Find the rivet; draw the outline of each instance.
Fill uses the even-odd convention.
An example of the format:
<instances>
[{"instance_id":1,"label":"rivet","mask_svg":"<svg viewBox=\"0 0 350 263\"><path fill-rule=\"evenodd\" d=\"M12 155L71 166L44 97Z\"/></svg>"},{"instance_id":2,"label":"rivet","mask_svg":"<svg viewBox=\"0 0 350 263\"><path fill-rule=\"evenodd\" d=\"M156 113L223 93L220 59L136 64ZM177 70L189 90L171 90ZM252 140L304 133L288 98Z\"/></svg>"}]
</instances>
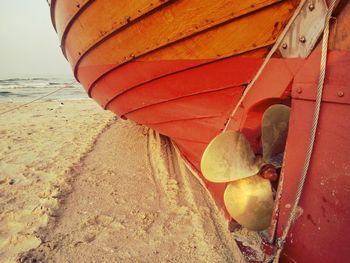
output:
<instances>
[{"instance_id":1,"label":"rivet","mask_svg":"<svg viewBox=\"0 0 350 263\"><path fill-rule=\"evenodd\" d=\"M302 88L298 87L296 91L298 92L296 93L300 93L298 94L302 93Z\"/></svg>"},{"instance_id":2,"label":"rivet","mask_svg":"<svg viewBox=\"0 0 350 263\"><path fill-rule=\"evenodd\" d=\"M337 93L338 97L343 97L344 96L344 92L342 91L338 91Z\"/></svg>"},{"instance_id":3,"label":"rivet","mask_svg":"<svg viewBox=\"0 0 350 263\"><path fill-rule=\"evenodd\" d=\"M301 36L299 39L299 40L301 43L305 43L306 41L306 40L305 36Z\"/></svg>"},{"instance_id":4,"label":"rivet","mask_svg":"<svg viewBox=\"0 0 350 263\"><path fill-rule=\"evenodd\" d=\"M282 46L283 49L287 49L288 46L287 43L283 43Z\"/></svg>"},{"instance_id":5,"label":"rivet","mask_svg":"<svg viewBox=\"0 0 350 263\"><path fill-rule=\"evenodd\" d=\"M314 4L310 3L308 7L310 11L313 11L315 7Z\"/></svg>"}]
</instances>

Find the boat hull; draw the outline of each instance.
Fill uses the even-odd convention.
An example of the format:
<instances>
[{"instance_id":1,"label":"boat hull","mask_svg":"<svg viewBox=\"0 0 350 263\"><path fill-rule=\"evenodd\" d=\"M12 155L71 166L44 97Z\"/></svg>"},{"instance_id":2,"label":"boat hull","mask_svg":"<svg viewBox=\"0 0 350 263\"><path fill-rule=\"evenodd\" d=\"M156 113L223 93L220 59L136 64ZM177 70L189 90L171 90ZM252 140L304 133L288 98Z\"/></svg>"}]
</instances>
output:
<instances>
[{"instance_id":1,"label":"boat hull","mask_svg":"<svg viewBox=\"0 0 350 263\"><path fill-rule=\"evenodd\" d=\"M294 0L286 1L271 0L227 1L132 1L126 4L121 1L106 0L94 1L90 0L68 1L52 1L51 14L62 45L63 52L71 64L76 78L82 83L88 94L104 108L113 111L119 116L147 126L169 137L189 167L200 177L228 218L223 201L223 193L227 184L209 182L201 175L200 162L203 152L210 141L222 131L247 85L253 78L261 66L269 50L291 17L299 2ZM332 29L331 46L319 130L312 162L300 205L302 212L292 229L282 256L282 262L343 262L347 257L344 245L350 234L348 227L350 220L350 203L344 201L350 190L350 179L347 168L350 163L350 154L348 136L350 109L346 93L349 94L350 47L349 30L350 6L348 2L338 17L337 28L342 31ZM229 130L239 130L245 134L257 155L261 153L260 139L262 114L269 106L279 103L291 106L291 118L284 162L278 192L279 197L275 204L275 218L270 228L270 238L281 235L288 217L304 161L313 113L320 58L320 47L317 47L307 59L297 58L283 58L276 52L230 122ZM336 253L327 253L331 249Z\"/></svg>"}]
</instances>

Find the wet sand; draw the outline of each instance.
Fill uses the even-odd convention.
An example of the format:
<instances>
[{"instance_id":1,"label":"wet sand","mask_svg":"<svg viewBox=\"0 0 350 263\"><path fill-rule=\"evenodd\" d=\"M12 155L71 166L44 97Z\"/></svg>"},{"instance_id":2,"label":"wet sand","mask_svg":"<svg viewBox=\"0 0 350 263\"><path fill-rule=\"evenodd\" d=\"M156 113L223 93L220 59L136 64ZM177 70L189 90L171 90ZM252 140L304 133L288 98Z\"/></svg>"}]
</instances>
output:
<instances>
[{"instance_id":1,"label":"wet sand","mask_svg":"<svg viewBox=\"0 0 350 263\"><path fill-rule=\"evenodd\" d=\"M169 141L143 126L136 125L131 122L117 119L111 113L101 110L92 100L64 102L64 107L57 102L36 103L0 118L1 153L0 158L0 201L1 205L0 226L0 262L86 262L243 262L232 238L227 229L227 224L221 213L200 183L189 172L176 155ZM1 104L0 111L9 106Z\"/></svg>"}]
</instances>

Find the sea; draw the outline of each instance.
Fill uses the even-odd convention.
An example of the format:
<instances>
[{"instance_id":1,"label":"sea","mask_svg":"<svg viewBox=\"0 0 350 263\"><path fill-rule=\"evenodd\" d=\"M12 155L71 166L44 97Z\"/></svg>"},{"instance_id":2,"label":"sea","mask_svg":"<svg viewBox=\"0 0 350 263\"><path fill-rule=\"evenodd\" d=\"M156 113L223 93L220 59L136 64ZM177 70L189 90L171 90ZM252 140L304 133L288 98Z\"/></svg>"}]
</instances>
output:
<instances>
[{"instance_id":1,"label":"sea","mask_svg":"<svg viewBox=\"0 0 350 263\"><path fill-rule=\"evenodd\" d=\"M89 99L83 87L72 77L68 76L29 76L21 77L0 77L0 102L28 102L42 97L61 88L64 88L48 96L39 100L46 101L73 100Z\"/></svg>"}]
</instances>

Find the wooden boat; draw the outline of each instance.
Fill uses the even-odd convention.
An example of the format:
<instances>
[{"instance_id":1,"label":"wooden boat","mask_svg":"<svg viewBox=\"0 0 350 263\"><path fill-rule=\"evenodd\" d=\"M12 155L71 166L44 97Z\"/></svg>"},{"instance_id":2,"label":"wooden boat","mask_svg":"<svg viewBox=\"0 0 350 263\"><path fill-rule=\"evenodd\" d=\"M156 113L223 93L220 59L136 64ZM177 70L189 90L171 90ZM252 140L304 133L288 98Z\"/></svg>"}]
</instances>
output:
<instances>
[{"instance_id":1,"label":"wooden boat","mask_svg":"<svg viewBox=\"0 0 350 263\"><path fill-rule=\"evenodd\" d=\"M84 87L90 96L104 108L114 112L119 116L147 126L169 137L185 161L201 179L230 219L224 204L224 193L227 183L215 183L207 180L201 174L201 158L209 143L226 128L244 134L256 154L262 152L260 140L263 113L272 105L282 104L291 106L288 135L271 225L262 249L265 255L272 254L286 226L305 159L314 110L316 89L320 70L321 45L318 41L325 24L323 20L327 6L322 0L311 0L307 2L298 0L222 0L214 1L192 0L131 0L127 1L109 0L52 0L50 4L52 21L61 42L62 51L71 64L76 78ZM350 202L346 201L350 190L350 147L349 143L350 115L349 99L350 67L350 1L339 1L331 29L326 78L315 147L299 207L303 212L294 223L289 233L280 258L281 262L346 262L350 234ZM260 261L252 256L255 252L250 250L237 241L243 251L251 256L251 261ZM282 41L275 53L270 52L276 45L281 37ZM254 80L248 92L246 86ZM281 34L286 34L282 40ZM272 57L265 59L271 53Z\"/></svg>"}]
</instances>

